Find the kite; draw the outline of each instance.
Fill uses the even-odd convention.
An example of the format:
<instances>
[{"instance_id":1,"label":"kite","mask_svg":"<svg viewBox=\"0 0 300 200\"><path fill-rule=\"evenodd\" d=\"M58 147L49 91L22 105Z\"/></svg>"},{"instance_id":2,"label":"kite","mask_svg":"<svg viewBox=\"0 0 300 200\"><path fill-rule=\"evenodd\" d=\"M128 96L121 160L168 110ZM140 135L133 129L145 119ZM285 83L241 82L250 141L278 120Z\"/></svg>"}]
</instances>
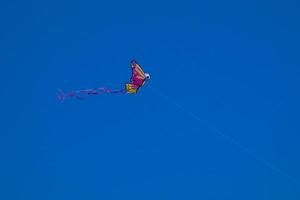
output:
<instances>
[{"instance_id":1,"label":"kite","mask_svg":"<svg viewBox=\"0 0 300 200\"><path fill-rule=\"evenodd\" d=\"M140 88L144 85L146 81L150 79L150 77L149 73L144 73L144 72L139 64L134 60L130 62L132 74L130 80L130 82L125 84L125 88L117 90L110 89L106 87L101 87L92 89L78 90L65 93L63 91L59 90L59 94L57 96L59 100L63 100L67 98L75 98L80 100L84 100L86 95L87 96L96 95L107 93L112 94L137 94Z\"/></svg>"}]
</instances>

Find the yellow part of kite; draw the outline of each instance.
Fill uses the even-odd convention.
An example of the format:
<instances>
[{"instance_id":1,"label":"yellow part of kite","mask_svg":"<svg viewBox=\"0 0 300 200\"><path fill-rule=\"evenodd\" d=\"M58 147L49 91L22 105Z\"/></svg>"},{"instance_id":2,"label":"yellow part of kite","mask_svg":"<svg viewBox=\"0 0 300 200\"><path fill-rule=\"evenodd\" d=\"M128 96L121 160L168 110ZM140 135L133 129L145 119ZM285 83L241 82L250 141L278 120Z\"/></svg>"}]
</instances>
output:
<instances>
[{"instance_id":1,"label":"yellow part of kite","mask_svg":"<svg viewBox=\"0 0 300 200\"><path fill-rule=\"evenodd\" d=\"M126 85L126 92L129 93L133 94L137 93L137 89L139 89L134 85L129 83L127 84Z\"/></svg>"}]
</instances>

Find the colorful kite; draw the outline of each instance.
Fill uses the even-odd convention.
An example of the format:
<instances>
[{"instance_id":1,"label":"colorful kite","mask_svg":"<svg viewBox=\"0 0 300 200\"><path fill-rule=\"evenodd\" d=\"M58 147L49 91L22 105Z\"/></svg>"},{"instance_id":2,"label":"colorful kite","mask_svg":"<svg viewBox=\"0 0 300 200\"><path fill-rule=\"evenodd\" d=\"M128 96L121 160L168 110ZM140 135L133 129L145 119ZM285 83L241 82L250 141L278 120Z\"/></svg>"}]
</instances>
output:
<instances>
[{"instance_id":1,"label":"colorful kite","mask_svg":"<svg viewBox=\"0 0 300 200\"><path fill-rule=\"evenodd\" d=\"M124 89L117 90L113 90L105 87L96 88L92 89L78 90L67 93L63 93L60 89L58 94L57 96L59 100L63 100L67 98L76 98L81 100L85 99L85 96L97 95L105 93L116 94L123 94L127 93L131 94L135 94L138 92L139 88L143 86L144 85L146 81L150 79L150 75L148 73L144 73L140 65L134 60L130 61L131 66L132 74L130 81L130 83L126 83Z\"/></svg>"}]
</instances>

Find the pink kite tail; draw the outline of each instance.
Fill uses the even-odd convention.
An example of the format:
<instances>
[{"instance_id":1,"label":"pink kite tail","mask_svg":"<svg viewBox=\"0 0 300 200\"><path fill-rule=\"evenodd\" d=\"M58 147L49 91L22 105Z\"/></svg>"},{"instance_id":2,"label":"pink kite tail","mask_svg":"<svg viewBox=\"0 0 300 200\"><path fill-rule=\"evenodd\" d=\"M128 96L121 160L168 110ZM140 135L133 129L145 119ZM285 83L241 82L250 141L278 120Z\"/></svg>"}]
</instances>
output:
<instances>
[{"instance_id":1,"label":"pink kite tail","mask_svg":"<svg viewBox=\"0 0 300 200\"><path fill-rule=\"evenodd\" d=\"M68 93L64 93L63 91L59 90L57 91L59 92L57 96L58 99L61 100L61 101L66 99L67 98L76 98L80 100L84 100L85 98L82 96L87 96L103 94L103 93L118 94L122 94L127 92L123 89L119 90L115 90L109 89L105 87L99 87L101 88L89 89L73 91Z\"/></svg>"},{"instance_id":2,"label":"pink kite tail","mask_svg":"<svg viewBox=\"0 0 300 200\"><path fill-rule=\"evenodd\" d=\"M60 89L58 95L57 93L57 98L61 101L65 100L67 98L76 98L80 100L84 100L84 98L80 96L79 95L78 91L74 91L66 93L65 93L61 90Z\"/></svg>"}]
</instances>

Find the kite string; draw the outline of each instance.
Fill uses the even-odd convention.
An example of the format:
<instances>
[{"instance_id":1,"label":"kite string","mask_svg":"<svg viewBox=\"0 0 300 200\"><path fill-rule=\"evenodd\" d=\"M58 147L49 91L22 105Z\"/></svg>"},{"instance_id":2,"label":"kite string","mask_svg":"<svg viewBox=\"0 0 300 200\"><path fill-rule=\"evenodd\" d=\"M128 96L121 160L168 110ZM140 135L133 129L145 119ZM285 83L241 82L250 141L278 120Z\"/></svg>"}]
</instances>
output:
<instances>
[{"instance_id":1,"label":"kite string","mask_svg":"<svg viewBox=\"0 0 300 200\"><path fill-rule=\"evenodd\" d=\"M298 180L297 180L285 172L281 170L281 169L265 159L253 152L245 146L230 136L224 133L199 117L194 113L186 109L168 96L164 94L158 90L150 86L148 86L149 88L157 94L162 97L169 102L174 105L178 108L183 112L187 114L191 117L200 122L209 129L225 139L229 142L233 144L242 150L247 154L256 160L260 162L269 168L275 171L279 174L289 179L293 182L298 185Z\"/></svg>"}]
</instances>

